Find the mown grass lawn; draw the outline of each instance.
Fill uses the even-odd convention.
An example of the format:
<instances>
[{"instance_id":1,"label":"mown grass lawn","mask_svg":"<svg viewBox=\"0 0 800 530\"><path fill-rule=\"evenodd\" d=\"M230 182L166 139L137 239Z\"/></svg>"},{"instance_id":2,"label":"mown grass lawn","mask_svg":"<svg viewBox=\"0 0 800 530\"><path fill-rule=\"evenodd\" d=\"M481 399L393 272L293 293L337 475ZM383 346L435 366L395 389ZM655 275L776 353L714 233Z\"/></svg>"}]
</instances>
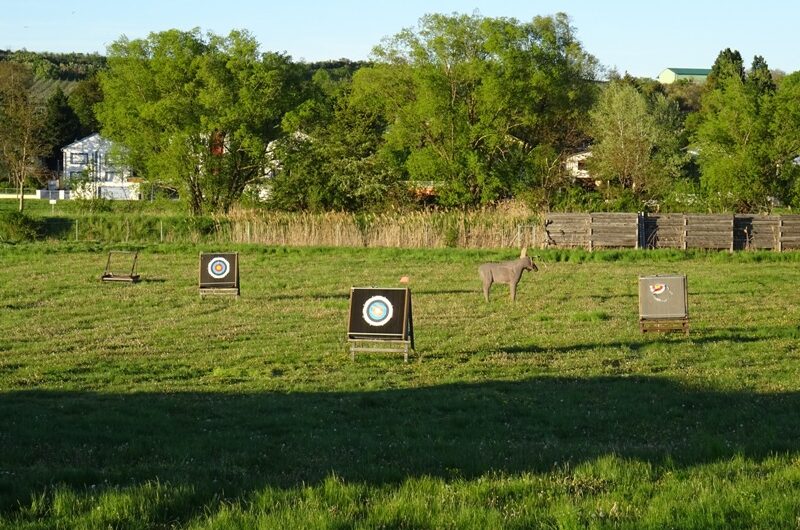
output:
<instances>
[{"instance_id":1,"label":"mown grass lawn","mask_svg":"<svg viewBox=\"0 0 800 530\"><path fill-rule=\"evenodd\" d=\"M583 528L788 528L800 523L800 291L799 254L639 252L541 252L540 272L523 276L516 305L509 302L506 286L495 286L490 304L483 302L476 270L481 261L514 258L511 251L282 248L253 246L225 247L241 253L242 298L198 296L198 253L213 247L181 245L141 247L139 285L103 284L99 280L110 247L90 244L39 243L0 247L0 527L33 528L251 528ZM351 362L345 338L350 286L397 286L401 275L411 276L417 351L406 364L399 354L361 353ZM641 335L638 329L637 277L656 273L683 273L688 276L691 335Z\"/></svg>"}]
</instances>

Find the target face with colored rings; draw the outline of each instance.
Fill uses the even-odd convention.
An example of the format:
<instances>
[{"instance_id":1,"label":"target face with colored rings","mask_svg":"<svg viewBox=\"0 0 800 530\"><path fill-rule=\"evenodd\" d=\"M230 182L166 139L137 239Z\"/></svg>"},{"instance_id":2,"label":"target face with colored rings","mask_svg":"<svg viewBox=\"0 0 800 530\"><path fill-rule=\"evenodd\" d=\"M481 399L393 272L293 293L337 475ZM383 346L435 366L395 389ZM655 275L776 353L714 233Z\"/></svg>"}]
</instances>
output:
<instances>
[{"instance_id":1,"label":"target face with colored rings","mask_svg":"<svg viewBox=\"0 0 800 530\"><path fill-rule=\"evenodd\" d=\"M229 273L231 269L230 264L226 258L220 257L215 257L209 261L208 268L208 272L211 277L215 279L221 279L226 277Z\"/></svg>"},{"instance_id":2,"label":"target face with colored rings","mask_svg":"<svg viewBox=\"0 0 800 530\"><path fill-rule=\"evenodd\" d=\"M371 326L382 326L391 320L393 313L393 307L389 300L383 296L373 296L364 303L362 311L362 315L365 322Z\"/></svg>"}]
</instances>

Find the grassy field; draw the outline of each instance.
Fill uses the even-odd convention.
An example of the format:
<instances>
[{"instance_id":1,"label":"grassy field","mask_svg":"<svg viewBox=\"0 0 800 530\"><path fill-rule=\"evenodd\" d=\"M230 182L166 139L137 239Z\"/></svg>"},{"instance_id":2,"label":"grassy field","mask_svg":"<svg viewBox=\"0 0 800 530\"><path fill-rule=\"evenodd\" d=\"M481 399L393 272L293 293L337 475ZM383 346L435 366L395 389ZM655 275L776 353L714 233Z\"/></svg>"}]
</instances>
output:
<instances>
[{"instance_id":1,"label":"grassy field","mask_svg":"<svg viewBox=\"0 0 800 530\"><path fill-rule=\"evenodd\" d=\"M523 276L516 305L509 302L506 286L495 286L490 304L483 303L476 268L482 261L512 258L510 251L287 248L254 246L225 247L241 253L242 298L198 297L197 254L210 246L156 245L140 248L140 285L103 284L99 280L110 247L84 243L39 243L0 246L0 528L792 528L800 525L800 291L800 254L644 252L542 252L539 272ZM360 354L351 362L345 338L349 290L352 285L397 286L401 275L411 276L417 349L408 364L397 353ZM680 272L688 275L691 335L643 335L638 332L637 276Z\"/></svg>"}]
</instances>

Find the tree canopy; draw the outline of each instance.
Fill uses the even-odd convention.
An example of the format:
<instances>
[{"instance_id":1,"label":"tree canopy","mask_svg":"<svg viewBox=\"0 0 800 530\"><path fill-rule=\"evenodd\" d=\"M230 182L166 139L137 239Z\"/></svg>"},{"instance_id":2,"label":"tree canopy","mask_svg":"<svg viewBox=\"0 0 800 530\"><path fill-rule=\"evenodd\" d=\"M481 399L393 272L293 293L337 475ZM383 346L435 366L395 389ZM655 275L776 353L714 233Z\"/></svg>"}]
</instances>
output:
<instances>
[{"instance_id":1,"label":"tree canopy","mask_svg":"<svg viewBox=\"0 0 800 530\"><path fill-rule=\"evenodd\" d=\"M509 196L534 181L539 168L534 155L542 145L559 151L574 147L583 141L582 120L592 103L595 89L596 60L581 47L566 15L539 17L526 24L513 19L495 19L474 15L434 15L423 16L417 29L407 29L387 39L373 51L374 66L362 69L355 75L353 97L372 102L387 124L382 150L391 168L402 179L435 183L443 205L466 206L491 202Z\"/></svg>"},{"instance_id":2,"label":"tree canopy","mask_svg":"<svg viewBox=\"0 0 800 530\"><path fill-rule=\"evenodd\" d=\"M755 56L748 70L738 50L720 50L705 84L686 81L665 85L653 80L612 73L600 81L601 66L581 44L567 14L535 17L529 21L454 13L425 15L414 25L380 41L368 62L341 60L306 64L279 53L263 52L248 31L233 31L225 37L195 30L169 30L131 41L123 36L108 48L108 57L0 51L0 66L15 75L2 80L5 87L2 176L13 176L15 185L36 175L48 150L53 168L61 147L75 138L99 131L115 142L136 174L149 182L178 191L193 213L226 212L251 189L269 193L268 207L290 210L372 210L426 203L459 208L483 206L515 196L538 208L643 208L691 198L696 209L724 211L763 211L777 205L800 206L800 83L795 75L770 70L765 57ZM585 149L594 152L589 163L594 179L566 171L565 159ZM23 137L25 146L24 164L12 165L9 146ZM20 134L23 114L14 115L11 109L28 111L28 136Z\"/></svg>"},{"instance_id":3,"label":"tree canopy","mask_svg":"<svg viewBox=\"0 0 800 530\"><path fill-rule=\"evenodd\" d=\"M699 124L695 133L694 140L699 152L699 162L702 173L701 182L718 209L725 210L748 211L770 210L772 201L788 199L786 191L792 185L785 180L790 174L780 171L780 160L776 156L774 131L786 125L776 125L775 87L764 59L756 55L751 70L743 77L739 76L737 67L730 70L728 75L719 77L703 96ZM782 114L791 114L790 104L784 107ZM779 100L788 104L784 94Z\"/></svg>"},{"instance_id":4,"label":"tree canopy","mask_svg":"<svg viewBox=\"0 0 800 530\"><path fill-rule=\"evenodd\" d=\"M156 181L173 186L188 198L192 212L198 214L205 210L226 211L241 195L246 185L262 178L267 166L268 144L281 135L280 123L284 114L296 104L298 70L284 55L273 53L259 53L257 42L247 32L233 31L226 37L209 34L204 36L196 29L188 32L173 30L151 34L147 39L129 40L123 37L109 47L108 69L101 73L100 82L104 99L97 106L99 119L105 135L125 146L131 166Z\"/></svg>"},{"instance_id":5,"label":"tree canopy","mask_svg":"<svg viewBox=\"0 0 800 530\"><path fill-rule=\"evenodd\" d=\"M18 190L20 212L24 207L24 185L31 180L39 180L42 168L41 159L47 154L50 147L43 135L44 112L31 95L31 88L33 84L33 75L29 67L13 62L0 62L0 170L4 171Z\"/></svg>"}]
</instances>

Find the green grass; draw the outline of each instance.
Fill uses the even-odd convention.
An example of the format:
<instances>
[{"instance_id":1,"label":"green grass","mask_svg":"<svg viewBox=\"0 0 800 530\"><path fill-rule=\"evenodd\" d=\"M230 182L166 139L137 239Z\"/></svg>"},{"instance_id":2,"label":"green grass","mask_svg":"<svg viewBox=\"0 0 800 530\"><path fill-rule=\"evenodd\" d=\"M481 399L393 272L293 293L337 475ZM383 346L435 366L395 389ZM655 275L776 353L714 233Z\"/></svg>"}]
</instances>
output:
<instances>
[{"instance_id":1,"label":"green grass","mask_svg":"<svg viewBox=\"0 0 800 530\"><path fill-rule=\"evenodd\" d=\"M38 243L0 247L0 527L29 528L585 528L795 528L800 514L800 351L798 254L642 252L541 252L540 272L524 275L513 305L504 286L494 286L490 304L483 302L476 270L479 262L514 257L501 251L225 247L241 253L242 298L198 297L197 254L214 246L171 245L139 247L142 284L103 284L99 280L110 247L88 243ZM354 285L396 286L401 275L411 276L417 349L407 365L397 353L361 353L351 362L345 338L349 288ZM687 274L692 331L689 337L638 333L637 276L658 273Z\"/></svg>"}]
</instances>

